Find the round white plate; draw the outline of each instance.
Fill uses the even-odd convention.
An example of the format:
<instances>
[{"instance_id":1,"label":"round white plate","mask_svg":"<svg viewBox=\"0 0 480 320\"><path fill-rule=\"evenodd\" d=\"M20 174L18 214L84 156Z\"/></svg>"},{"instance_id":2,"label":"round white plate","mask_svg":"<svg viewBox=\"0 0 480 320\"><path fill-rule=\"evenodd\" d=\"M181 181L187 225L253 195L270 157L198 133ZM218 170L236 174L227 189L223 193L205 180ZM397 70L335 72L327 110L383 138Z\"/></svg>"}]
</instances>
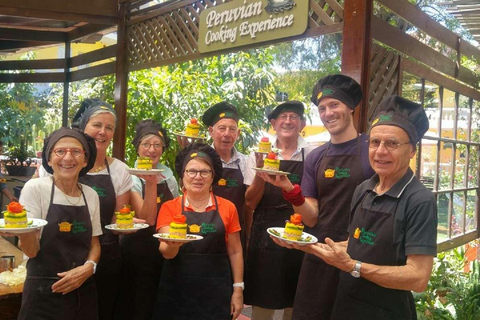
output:
<instances>
[{"instance_id":1,"label":"round white plate","mask_svg":"<svg viewBox=\"0 0 480 320\"><path fill-rule=\"evenodd\" d=\"M136 231L150 227L148 226L150 225L143 223L137 223L139 224L134 224L133 228L126 228L128 229L122 228L118 228L116 224L110 224L105 226L106 229L119 232L121 233L124 232L129 232Z\"/></svg>"},{"instance_id":2,"label":"round white plate","mask_svg":"<svg viewBox=\"0 0 480 320\"><path fill-rule=\"evenodd\" d=\"M148 169L150 170L144 169L128 168L127 170L130 174L137 175L157 175L164 171L164 169Z\"/></svg>"},{"instance_id":3,"label":"round white plate","mask_svg":"<svg viewBox=\"0 0 480 320\"><path fill-rule=\"evenodd\" d=\"M174 135L178 136L183 137L189 138L202 140L205 139L205 136L201 134L202 135L196 136L187 135L183 132L174 132Z\"/></svg>"},{"instance_id":4,"label":"round white plate","mask_svg":"<svg viewBox=\"0 0 480 320\"><path fill-rule=\"evenodd\" d=\"M268 154L268 152L260 152L258 151L258 147L253 147L252 150L257 153L266 154ZM283 150L276 148L272 148L271 151L275 153L279 153Z\"/></svg>"},{"instance_id":5,"label":"round white plate","mask_svg":"<svg viewBox=\"0 0 480 320\"><path fill-rule=\"evenodd\" d=\"M260 172L264 172L269 174L270 175L289 175L290 173L291 172L287 172L271 170L260 168L255 168L257 167L253 168L253 169Z\"/></svg>"},{"instance_id":6,"label":"round white plate","mask_svg":"<svg viewBox=\"0 0 480 320\"><path fill-rule=\"evenodd\" d=\"M5 228L5 223L4 219L0 219L0 232L6 232L20 234L32 232L48 224L46 220L34 218L28 218L29 223L31 221L33 222L27 226L29 227L25 228Z\"/></svg>"},{"instance_id":7,"label":"round white plate","mask_svg":"<svg viewBox=\"0 0 480 320\"><path fill-rule=\"evenodd\" d=\"M167 233L158 233L153 235L155 237L163 240L175 242L184 242L184 243L188 242L195 241L203 239L203 237L198 235L188 234L187 234L185 239L170 238L169 234Z\"/></svg>"},{"instance_id":8,"label":"round white plate","mask_svg":"<svg viewBox=\"0 0 480 320\"><path fill-rule=\"evenodd\" d=\"M297 241L295 240L291 240L283 238L284 230L284 228L276 227L266 229L268 233L276 238L280 239L280 240L290 244L295 243L301 245L301 246L309 244L313 244L318 242L318 239L314 236L305 232L302 233L301 239Z\"/></svg>"}]
</instances>

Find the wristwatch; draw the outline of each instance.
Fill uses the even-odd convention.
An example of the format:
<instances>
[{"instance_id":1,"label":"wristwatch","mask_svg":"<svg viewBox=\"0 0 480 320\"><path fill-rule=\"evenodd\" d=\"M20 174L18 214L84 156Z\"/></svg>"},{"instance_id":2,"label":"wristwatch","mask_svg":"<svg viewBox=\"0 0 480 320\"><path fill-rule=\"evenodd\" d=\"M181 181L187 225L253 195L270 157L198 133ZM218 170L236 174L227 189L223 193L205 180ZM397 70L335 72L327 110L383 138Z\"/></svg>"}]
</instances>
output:
<instances>
[{"instance_id":1,"label":"wristwatch","mask_svg":"<svg viewBox=\"0 0 480 320\"><path fill-rule=\"evenodd\" d=\"M361 274L361 263L360 261L356 261L354 268L350 273L353 277L358 278L360 278Z\"/></svg>"},{"instance_id":2,"label":"wristwatch","mask_svg":"<svg viewBox=\"0 0 480 320\"><path fill-rule=\"evenodd\" d=\"M88 263L93 265L93 274L95 274L97 265L97 263L92 260L88 260L83 264L86 265Z\"/></svg>"},{"instance_id":3,"label":"wristwatch","mask_svg":"<svg viewBox=\"0 0 480 320\"><path fill-rule=\"evenodd\" d=\"M233 283L233 287L238 287L242 288L243 291L244 289L244 282L239 282L241 283Z\"/></svg>"}]
</instances>

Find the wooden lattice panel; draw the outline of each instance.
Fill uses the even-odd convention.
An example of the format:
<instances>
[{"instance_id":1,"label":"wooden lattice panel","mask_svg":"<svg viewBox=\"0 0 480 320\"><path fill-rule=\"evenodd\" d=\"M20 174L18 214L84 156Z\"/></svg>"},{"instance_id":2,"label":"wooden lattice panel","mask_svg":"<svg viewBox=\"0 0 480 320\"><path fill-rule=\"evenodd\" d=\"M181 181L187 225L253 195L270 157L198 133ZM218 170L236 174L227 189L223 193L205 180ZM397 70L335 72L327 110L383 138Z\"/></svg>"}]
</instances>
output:
<instances>
[{"instance_id":1,"label":"wooden lattice panel","mask_svg":"<svg viewBox=\"0 0 480 320\"><path fill-rule=\"evenodd\" d=\"M159 66L201 57L198 51L199 23L199 18L202 11L208 8L220 5L232 0L202 0L198 1L186 0L179 3L174 3L168 7L148 13L142 12L145 18L135 16L135 12L131 13L130 18L133 22L128 24L127 31L127 61L130 69L140 69L146 67ZM309 0L310 4L308 30L336 24L340 24L343 20L343 7L335 0Z\"/></svg>"},{"instance_id":2,"label":"wooden lattice panel","mask_svg":"<svg viewBox=\"0 0 480 320\"><path fill-rule=\"evenodd\" d=\"M373 44L371 53L370 76L370 82L368 102L368 118L370 122L371 116L382 99L391 95L397 94L399 83L399 65L400 59L399 55L376 44Z\"/></svg>"}]
</instances>

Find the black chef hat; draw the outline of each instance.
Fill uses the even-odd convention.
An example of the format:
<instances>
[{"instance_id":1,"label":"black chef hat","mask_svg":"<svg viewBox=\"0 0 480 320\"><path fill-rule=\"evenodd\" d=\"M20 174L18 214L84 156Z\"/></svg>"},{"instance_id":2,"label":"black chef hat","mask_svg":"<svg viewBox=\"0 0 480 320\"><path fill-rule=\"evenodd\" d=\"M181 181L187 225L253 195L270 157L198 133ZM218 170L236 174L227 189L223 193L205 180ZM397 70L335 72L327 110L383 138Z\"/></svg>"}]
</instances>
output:
<instances>
[{"instance_id":1,"label":"black chef hat","mask_svg":"<svg viewBox=\"0 0 480 320\"><path fill-rule=\"evenodd\" d=\"M411 101L398 96L390 96L382 101L378 106L375 111L370 129L376 126L383 125L391 125L400 127L408 134L411 143L414 145L420 141L429 128L429 123L428 118L423 107L420 105Z\"/></svg>"},{"instance_id":2,"label":"black chef hat","mask_svg":"<svg viewBox=\"0 0 480 320\"><path fill-rule=\"evenodd\" d=\"M223 173L222 162L219 156L215 150L207 144L201 143L192 143L183 149L177 154L175 164L175 168L177 173L180 178L183 178L185 168L189 161L194 159L200 157L206 160L209 164L211 168L214 173L213 184L217 183L220 178L221 178Z\"/></svg>"},{"instance_id":3,"label":"black chef hat","mask_svg":"<svg viewBox=\"0 0 480 320\"><path fill-rule=\"evenodd\" d=\"M213 126L217 122L222 119L232 119L238 123L238 116L237 109L231 104L225 101L216 104L207 109L203 115L202 118L203 123L207 126Z\"/></svg>"},{"instance_id":4,"label":"black chef hat","mask_svg":"<svg viewBox=\"0 0 480 320\"><path fill-rule=\"evenodd\" d=\"M97 98L92 99L86 99L81 103L80 107L77 111L72 121L72 127L77 128L83 131L90 118L93 113L99 110L104 110L109 112L113 114L116 120L116 115L115 111L111 105Z\"/></svg>"},{"instance_id":5,"label":"black chef hat","mask_svg":"<svg viewBox=\"0 0 480 320\"><path fill-rule=\"evenodd\" d=\"M164 146L166 148L169 146L170 140L165 129L158 123L151 119L146 119L148 120L143 120L138 123L135 128L136 133L132 142L134 145L137 151L142 138L150 134L157 135L161 139Z\"/></svg>"},{"instance_id":6,"label":"black chef hat","mask_svg":"<svg viewBox=\"0 0 480 320\"><path fill-rule=\"evenodd\" d=\"M269 121L273 119L276 119L281 113L286 112L293 112L297 114L303 121L304 117L304 105L303 103L299 101L291 100L292 101L287 101L277 106L267 117Z\"/></svg>"},{"instance_id":7,"label":"black chef hat","mask_svg":"<svg viewBox=\"0 0 480 320\"><path fill-rule=\"evenodd\" d=\"M355 109L362 99L362 90L360 85L353 79L347 76L339 74L327 76L319 80L314 87L312 93L311 100L317 107L321 99L328 97L339 100L352 109Z\"/></svg>"},{"instance_id":8,"label":"black chef hat","mask_svg":"<svg viewBox=\"0 0 480 320\"><path fill-rule=\"evenodd\" d=\"M79 176L85 175L89 170L93 168L96 158L97 151L94 139L88 135L82 132L77 129L72 129L67 127L63 127L53 132L44 140L44 144L42 154L42 164L45 169L48 173L53 174L53 169L48 163L53 148L57 142L61 139L65 137L72 137L78 140L82 145L86 153L87 165L80 171Z\"/></svg>"}]
</instances>

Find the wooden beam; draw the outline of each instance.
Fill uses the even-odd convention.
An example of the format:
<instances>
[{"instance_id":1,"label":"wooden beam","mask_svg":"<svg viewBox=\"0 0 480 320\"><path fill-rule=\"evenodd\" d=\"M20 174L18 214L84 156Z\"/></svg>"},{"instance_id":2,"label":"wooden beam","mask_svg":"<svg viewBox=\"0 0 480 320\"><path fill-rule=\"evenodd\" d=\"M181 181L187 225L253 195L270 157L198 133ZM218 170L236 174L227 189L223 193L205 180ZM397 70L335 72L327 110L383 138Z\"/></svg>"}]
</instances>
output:
<instances>
[{"instance_id":1,"label":"wooden beam","mask_svg":"<svg viewBox=\"0 0 480 320\"><path fill-rule=\"evenodd\" d=\"M99 65L71 72L71 81L78 81L92 78L106 75L113 74L115 71L115 62L109 62L111 63L106 63Z\"/></svg>"},{"instance_id":2,"label":"wooden beam","mask_svg":"<svg viewBox=\"0 0 480 320\"><path fill-rule=\"evenodd\" d=\"M113 156L118 159L123 160L125 159L126 136L127 118L128 83L127 52L126 44L127 40L127 20L126 16L127 12L127 3L123 3L119 5L117 40L117 45L115 73L116 77L114 93L115 105L117 116L117 123L115 133L113 140Z\"/></svg>"},{"instance_id":3,"label":"wooden beam","mask_svg":"<svg viewBox=\"0 0 480 320\"><path fill-rule=\"evenodd\" d=\"M28 41L21 41L7 40L4 40L0 41L0 51L9 51L16 50L24 48L37 47L53 44L58 44L58 42L50 42Z\"/></svg>"},{"instance_id":4,"label":"wooden beam","mask_svg":"<svg viewBox=\"0 0 480 320\"><path fill-rule=\"evenodd\" d=\"M467 97L471 97L475 100L480 101L480 92L473 88L467 86L443 75L432 70L431 69L420 64L406 59L402 59L402 63L404 71L411 74L427 80L440 86L442 86L451 91L457 92Z\"/></svg>"},{"instance_id":5,"label":"wooden beam","mask_svg":"<svg viewBox=\"0 0 480 320\"><path fill-rule=\"evenodd\" d=\"M116 53L116 45L112 45L107 47L86 53L76 56L71 58L71 68L76 67L87 64L107 59L114 58Z\"/></svg>"},{"instance_id":6,"label":"wooden beam","mask_svg":"<svg viewBox=\"0 0 480 320\"><path fill-rule=\"evenodd\" d=\"M371 22L372 14L373 0L345 0L344 7L344 21L343 38L342 61L341 69L343 74L350 76L358 82L362 87L363 93L363 97L362 101L355 111L354 116L354 122L358 132L366 132L368 119L368 110L369 76L370 54L372 43Z\"/></svg>"},{"instance_id":7,"label":"wooden beam","mask_svg":"<svg viewBox=\"0 0 480 320\"><path fill-rule=\"evenodd\" d=\"M0 61L0 70L38 70L45 69L49 70L56 69L63 69L65 65L65 59L44 59L42 60L24 60L4 61Z\"/></svg>"},{"instance_id":8,"label":"wooden beam","mask_svg":"<svg viewBox=\"0 0 480 320\"><path fill-rule=\"evenodd\" d=\"M374 16L373 15L372 24L372 32L373 38L400 52L433 68L443 73L452 77L455 77L455 62L414 38L406 34L401 30ZM471 71L463 67L459 67L459 72L458 79L463 82L475 87L478 87L479 77Z\"/></svg>"},{"instance_id":9,"label":"wooden beam","mask_svg":"<svg viewBox=\"0 0 480 320\"><path fill-rule=\"evenodd\" d=\"M29 41L36 41L59 42L64 42L66 39L66 34L62 32L35 31L31 30L24 30L12 28L0 28L0 39L6 40Z\"/></svg>"},{"instance_id":10,"label":"wooden beam","mask_svg":"<svg viewBox=\"0 0 480 320\"><path fill-rule=\"evenodd\" d=\"M65 75L64 73L18 73L14 74L10 73L0 73L0 83L60 83L64 81Z\"/></svg>"},{"instance_id":11,"label":"wooden beam","mask_svg":"<svg viewBox=\"0 0 480 320\"><path fill-rule=\"evenodd\" d=\"M79 27L75 28L75 29L68 33L68 40L73 41L86 36L99 32L111 27L111 26L106 25L102 24L97 24L89 23L89 24Z\"/></svg>"},{"instance_id":12,"label":"wooden beam","mask_svg":"<svg viewBox=\"0 0 480 320\"><path fill-rule=\"evenodd\" d=\"M384 5L403 18L408 21L434 38L445 44L451 48L457 50L457 39L459 36L430 17L418 7L405 0L376 0L380 3ZM474 46L463 40L460 47L460 54L467 56L473 56L480 60L480 50Z\"/></svg>"},{"instance_id":13,"label":"wooden beam","mask_svg":"<svg viewBox=\"0 0 480 320\"><path fill-rule=\"evenodd\" d=\"M63 93L62 116L62 126L65 127L68 125L68 117L69 85L71 80L71 76L70 72L71 62L70 58L71 54L71 45L70 41L66 41L65 44L65 65L64 69L65 79L63 85Z\"/></svg>"},{"instance_id":14,"label":"wooden beam","mask_svg":"<svg viewBox=\"0 0 480 320\"><path fill-rule=\"evenodd\" d=\"M89 15L93 12L95 15L113 18L117 18L117 0L88 0L76 1L54 0L43 0L39 1L25 0L2 0L0 4L4 7L10 8L18 10L23 10L30 13L37 11L46 11L56 13L60 19L57 20L65 20L60 18L63 14L84 15Z\"/></svg>"}]
</instances>

